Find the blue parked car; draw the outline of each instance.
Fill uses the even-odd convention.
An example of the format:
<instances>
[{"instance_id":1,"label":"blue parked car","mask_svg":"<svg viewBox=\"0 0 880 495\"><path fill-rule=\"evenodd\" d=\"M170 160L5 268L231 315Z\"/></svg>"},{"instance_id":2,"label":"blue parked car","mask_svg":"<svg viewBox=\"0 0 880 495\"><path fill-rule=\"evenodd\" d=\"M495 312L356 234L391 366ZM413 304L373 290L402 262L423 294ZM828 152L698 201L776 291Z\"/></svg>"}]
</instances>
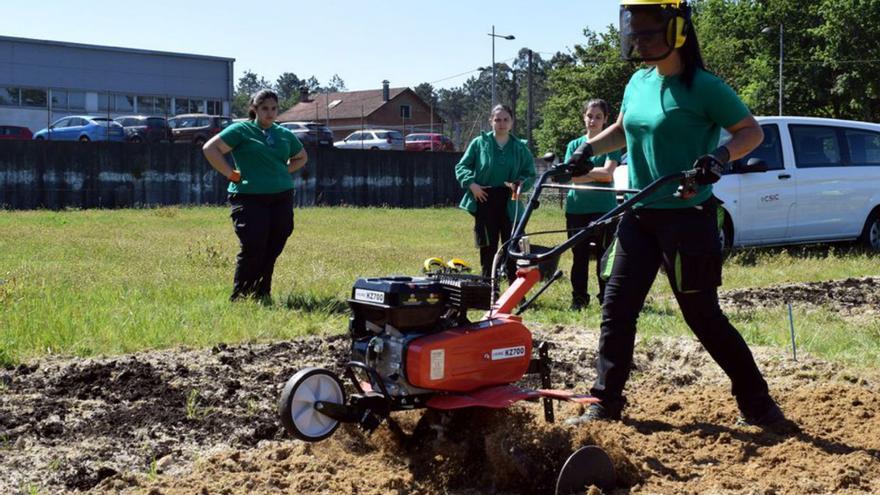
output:
<instances>
[{"instance_id":1,"label":"blue parked car","mask_svg":"<svg viewBox=\"0 0 880 495\"><path fill-rule=\"evenodd\" d=\"M91 141L123 141L125 136L123 126L105 117L83 116L69 116L59 119L47 128L42 129L34 133L33 140L57 140L86 142Z\"/></svg>"}]
</instances>

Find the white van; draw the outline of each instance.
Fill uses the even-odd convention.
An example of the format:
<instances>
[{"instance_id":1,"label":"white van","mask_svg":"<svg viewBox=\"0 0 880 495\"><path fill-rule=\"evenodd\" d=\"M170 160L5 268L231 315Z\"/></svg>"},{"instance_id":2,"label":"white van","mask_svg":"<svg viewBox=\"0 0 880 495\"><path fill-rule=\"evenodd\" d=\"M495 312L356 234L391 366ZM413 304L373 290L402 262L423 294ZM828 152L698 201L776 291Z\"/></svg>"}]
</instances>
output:
<instances>
[{"instance_id":1,"label":"white van","mask_svg":"<svg viewBox=\"0 0 880 495\"><path fill-rule=\"evenodd\" d=\"M782 116L757 118L765 134L761 145L746 157L731 163L722 179L714 187L715 195L724 202L724 220L722 240L726 247L759 246L836 241L858 240L869 249L880 252L880 124L820 118ZM628 183L626 166L621 166L614 172L616 188L625 188Z\"/></svg>"}]
</instances>

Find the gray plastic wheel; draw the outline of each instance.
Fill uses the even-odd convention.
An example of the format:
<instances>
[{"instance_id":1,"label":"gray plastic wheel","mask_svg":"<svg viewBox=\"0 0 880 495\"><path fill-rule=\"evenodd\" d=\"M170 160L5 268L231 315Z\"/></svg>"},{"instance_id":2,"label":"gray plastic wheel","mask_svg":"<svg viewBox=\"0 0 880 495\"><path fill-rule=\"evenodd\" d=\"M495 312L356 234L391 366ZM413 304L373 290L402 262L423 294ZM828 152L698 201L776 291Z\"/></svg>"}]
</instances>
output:
<instances>
[{"instance_id":1,"label":"gray plastic wheel","mask_svg":"<svg viewBox=\"0 0 880 495\"><path fill-rule=\"evenodd\" d=\"M292 376L286 383L279 400L279 410L281 422L285 429L298 439L311 442L317 442L330 436L339 425L338 421L327 416L315 409L314 405L318 401L328 402L338 404L344 404L346 400L344 388L340 380L334 373L322 368L310 367L301 370Z\"/></svg>"}]
</instances>

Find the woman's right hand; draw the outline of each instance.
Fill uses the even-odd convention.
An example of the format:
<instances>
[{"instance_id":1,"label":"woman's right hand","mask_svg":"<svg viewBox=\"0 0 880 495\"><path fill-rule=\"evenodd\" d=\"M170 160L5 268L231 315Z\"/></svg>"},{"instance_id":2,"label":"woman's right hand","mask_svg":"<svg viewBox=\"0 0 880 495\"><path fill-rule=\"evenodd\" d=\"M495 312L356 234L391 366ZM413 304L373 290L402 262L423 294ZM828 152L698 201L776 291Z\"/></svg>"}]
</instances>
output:
<instances>
[{"instance_id":1,"label":"woman's right hand","mask_svg":"<svg viewBox=\"0 0 880 495\"><path fill-rule=\"evenodd\" d=\"M469 187L475 199L479 202L485 202L487 198L487 194L482 186L475 183L471 183Z\"/></svg>"}]
</instances>

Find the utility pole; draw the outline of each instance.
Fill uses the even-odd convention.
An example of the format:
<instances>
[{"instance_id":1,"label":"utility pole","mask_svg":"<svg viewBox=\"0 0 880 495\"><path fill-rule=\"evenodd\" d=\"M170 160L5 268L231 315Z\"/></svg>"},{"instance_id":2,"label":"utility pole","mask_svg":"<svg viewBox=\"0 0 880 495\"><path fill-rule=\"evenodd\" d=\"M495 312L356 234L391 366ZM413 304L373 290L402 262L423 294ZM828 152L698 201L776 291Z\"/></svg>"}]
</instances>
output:
<instances>
[{"instance_id":1,"label":"utility pole","mask_svg":"<svg viewBox=\"0 0 880 495\"><path fill-rule=\"evenodd\" d=\"M528 93L527 116L527 139L529 147L534 153L535 147L532 141L532 133L534 113L534 103L533 92L534 88L533 83L533 52L530 48L528 51Z\"/></svg>"},{"instance_id":2,"label":"utility pole","mask_svg":"<svg viewBox=\"0 0 880 495\"><path fill-rule=\"evenodd\" d=\"M512 92L510 100L511 104L511 109L515 115L511 115L514 124L514 128L510 130L515 131L516 124L517 122L516 117L517 105L518 93L517 78L517 74L515 68L511 68L512 80Z\"/></svg>"},{"instance_id":3,"label":"utility pole","mask_svg":"<svg viewBox=\"0 0 880 495\"><path fill-rule=\"evenodd\" d=\"M495 35L495 27L493 24L492 28L492 32L487 34L492 38L492 86L491 84L492 92L492 109L496 104L496 78L495 55L495 38L502 38L508 40L513 40L516 38L512 35Z\"/></svg>"},{"instance_id":4,"label":"utility pole","mask_svg":"<svg viewBox=\"0 0 880 495\"><path fill-rule=\"evenodd\" d=\"M782 116L783 114L783 52L784 54L783 37L784 25L780 22L779 31L779 99L778 103L779 107L779 115Z\"/></svg>"}]
</instances>

